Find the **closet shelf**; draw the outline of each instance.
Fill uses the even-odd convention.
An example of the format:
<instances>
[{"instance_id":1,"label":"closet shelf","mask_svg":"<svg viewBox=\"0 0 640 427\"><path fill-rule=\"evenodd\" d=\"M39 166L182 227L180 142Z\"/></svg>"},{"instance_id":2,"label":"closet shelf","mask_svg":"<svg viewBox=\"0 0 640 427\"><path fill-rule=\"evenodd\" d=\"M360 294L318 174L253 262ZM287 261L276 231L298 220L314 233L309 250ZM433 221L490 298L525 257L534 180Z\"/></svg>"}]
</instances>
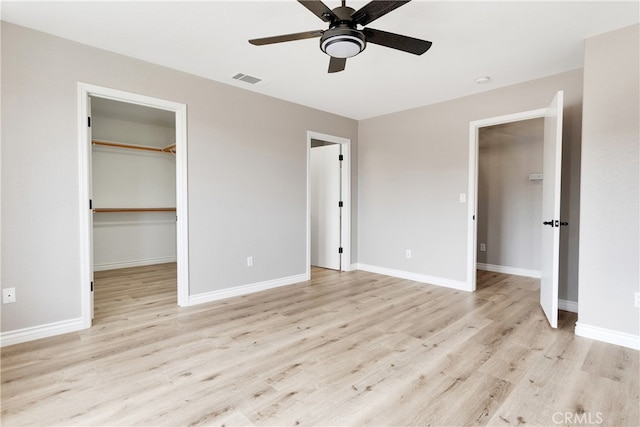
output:
<instances>
[{"instance_id":1,"label":"closet shelf","mask_svg":"<svg viewBox=\"0 0 640 427\"><path fill-rule=\"evenodd\" d=\"M111 147L133 149L149 151L162 152L176 154L176 144L171 145L163 148L159 147L148 146L136 145L120 143L92 140L92 144L95 145Z\"/></svg>"},{"instance_id":2,"label":"closet shelf","mask_svg":"<svg viewBox=\"0 0 640 427\"><path fill-rule=\"evenodd\" d=\"M105 213L126 212L175 212L177 208L173 207L163 207L161 208L94 208L93 211L95 213Z\"/></svg>"}]
</instances>

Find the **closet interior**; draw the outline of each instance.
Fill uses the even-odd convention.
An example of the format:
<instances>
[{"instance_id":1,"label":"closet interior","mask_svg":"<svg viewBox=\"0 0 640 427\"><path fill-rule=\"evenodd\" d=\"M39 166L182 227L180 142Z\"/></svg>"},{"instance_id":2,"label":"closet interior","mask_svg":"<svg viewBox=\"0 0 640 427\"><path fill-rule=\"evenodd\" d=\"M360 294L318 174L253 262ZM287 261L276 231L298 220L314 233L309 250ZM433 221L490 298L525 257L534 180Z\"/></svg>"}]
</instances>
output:
<instances>
[{"instance_id":1,"label":"closet interior","mask_svg":"<svg viewBox=\"0 0 640 427\"><path fill-rule=\"evenodd\" d=\"M91 98L91 136L92 140L91 175L93 218L93 249L94 271L99 271L176 262L176 148L175 113L158 109L101 98Z\"/></svg>"}]
</instances>

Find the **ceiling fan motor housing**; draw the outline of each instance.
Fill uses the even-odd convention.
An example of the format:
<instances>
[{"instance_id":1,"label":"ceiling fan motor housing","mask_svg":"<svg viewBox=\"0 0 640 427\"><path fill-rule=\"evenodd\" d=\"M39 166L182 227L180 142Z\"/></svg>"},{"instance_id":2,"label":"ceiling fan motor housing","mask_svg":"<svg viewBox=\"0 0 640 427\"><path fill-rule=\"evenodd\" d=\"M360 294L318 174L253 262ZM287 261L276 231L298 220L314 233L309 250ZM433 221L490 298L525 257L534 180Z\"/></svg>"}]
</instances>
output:
<instances>
[{"instance_id":1,"label":"ceiling fan motor housing","mask_svg":"<svg viewBox=\"0 0 640 427\"><path fill-rule=\"evenodd\" d=\"M347 58L355 56L364 50L366 46L366 40L364 34L356 28L356 24L351 16L355 11L353 8L345 6L335 8L332 12L338 19L332 21L329 29L324 32L320 40L320 44L321 50L330 56L337 58Z\"/></svg>"},{"instance_id":2,"label":"ceiling fan motor housing","mask_svg":"<svg viewBox=\"0 0 640 427\"><path fill-rule=\"evenodd\" d=\"M347 58L355 56L364 50L366 46L365 36L359 31L348 27L335 27L324 32L320 40L320 44L321 50L332 57L341 58Z\"/></svg>"}]
</instances>

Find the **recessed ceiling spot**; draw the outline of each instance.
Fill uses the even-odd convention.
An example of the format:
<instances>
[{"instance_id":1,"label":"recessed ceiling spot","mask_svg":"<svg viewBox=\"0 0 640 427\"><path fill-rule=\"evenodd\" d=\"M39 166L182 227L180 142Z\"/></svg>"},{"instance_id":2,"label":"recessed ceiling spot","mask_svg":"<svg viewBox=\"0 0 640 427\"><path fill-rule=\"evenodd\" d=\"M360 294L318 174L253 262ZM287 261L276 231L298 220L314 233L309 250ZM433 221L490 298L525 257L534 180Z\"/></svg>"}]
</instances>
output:
<instances>
[{"instance_id":1,"label":"recessed ceiling spot","mask_svg":"<svg viewBox=\"0 0 640 427\"><path fill-rule=\"evenodd\" d=\"M481 76L483 77L479 77L475 80L476 84L484 84L489 83L491 79L490 78L489 76Z\"/></svg>"},{"instance_id":2,"label":"recessed ceiling spot","mask_svg":"<svg viewBox=\"0 0 640 427\"><path fill-rule=\"evenodd\" d=\"M252 76L241 73L239 73L234 76L233 75L233 79L239 80L250 84L256 84L262 81L263 80L253 76Z\"/></svg>"}]
</instances>

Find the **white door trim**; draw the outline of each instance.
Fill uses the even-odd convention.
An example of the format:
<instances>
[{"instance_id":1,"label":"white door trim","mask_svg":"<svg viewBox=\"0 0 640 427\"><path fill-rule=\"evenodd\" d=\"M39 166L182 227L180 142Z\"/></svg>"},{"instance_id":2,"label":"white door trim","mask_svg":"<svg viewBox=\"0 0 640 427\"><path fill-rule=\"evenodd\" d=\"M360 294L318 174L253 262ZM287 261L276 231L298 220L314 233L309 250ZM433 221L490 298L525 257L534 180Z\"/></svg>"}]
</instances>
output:
<instances>
[{"instance_id":1,"label":"white door trim","mask_svg":"<svg viewBox=\"0 0 640 427\"><path fill-rule=\"evenodd\" d=\"M103 98L175 112L176 140L176 212L178 221L176 225L177 237L177 284L178 306L188 306L189 273L188 268L188 213L187 158L187 106L184 104L94 85L78 82L78 126L79 172L80 223L80 290L83 327L88 329L91 325L91 298L90 285L93 268L90 257L90 220L89 199L90 195L89 180L89 161L91 141L87 141L86 125L89 112L88 97L94 97Z\"/></svg>"},{"instance_id":2,"label":"white door trim","mask_svg":"<svg viewBox=\"0 0 640 427\"><path fill-rule=\"evenodd\" d=\"M538 109L489 118L469 122L469 163L468 204L468 224L467 253L467 275L466 286L468 291L476 291L476 274L477 254L476 250L477 240L477 223L476 219L477 211L477 192L478 170L478 159L479 129L483 127L497 125L538 118L544 118L547 108Z\"/></svg>"},{"instance_id":3,"label":"white door trim","mask_svg":"<svg viewBox=\"0 0 640 427\"><path fill-rule=\"evenodd\" d=\"M311 147L311 140L315 139L333 143L341 144L343 158L341 187L343 203L342 217L341 238L343 249L341 267L341 271L351 271L351 172L351 160L350 139L334 136L308 130L307 135L307 232L306 245L306 276L308 281L310 279L311 247L311 223L310 219L311 211L311 197L310 193L311 171L310 163Z\"/></svg>"}]
</instances>

